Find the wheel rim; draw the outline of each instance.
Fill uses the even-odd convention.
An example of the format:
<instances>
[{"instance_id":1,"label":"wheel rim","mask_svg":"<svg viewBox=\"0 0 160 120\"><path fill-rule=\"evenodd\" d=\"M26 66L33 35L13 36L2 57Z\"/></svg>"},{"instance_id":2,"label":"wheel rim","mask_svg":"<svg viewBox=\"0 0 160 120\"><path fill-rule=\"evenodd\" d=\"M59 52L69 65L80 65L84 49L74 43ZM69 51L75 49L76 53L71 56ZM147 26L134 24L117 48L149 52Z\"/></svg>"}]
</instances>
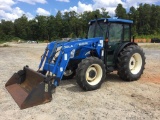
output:
<instances>
[{"instance_id":1,"label":"wheel rim","mask_svg":"<svg viewBox=\"0 0 160 120\"><path fill-rule=\"evenodd\" d=\"M135 53L135 55L134 53L130 59L129 66L129 68L132 74L136 74L139 73L140 69L141 71L142 63L142 58L140 54L139 53Z\"/></svg>"},{"instance_id":2,"label":"wheel rim","mask_svg":"<svg viewBox=\"0 0 160 120\"><path fill-rule=\"evenodd\" d=\"M67 70L64 72L64 76L69 76L74 72L71 70Z\"/></svg>"},{"instance_id":3,"label":"wheel rim","mask_svg":"<svg viewBox=\"0 0 160 120\"><path fill-rule=\"evenodd\" d=\"M102 76L102 69L100 65L96 64L91 64L93 65L89 66L86 72L86 80L90 85L94 85L98 84L101 80Z\"/></svg>"}]
</instances>

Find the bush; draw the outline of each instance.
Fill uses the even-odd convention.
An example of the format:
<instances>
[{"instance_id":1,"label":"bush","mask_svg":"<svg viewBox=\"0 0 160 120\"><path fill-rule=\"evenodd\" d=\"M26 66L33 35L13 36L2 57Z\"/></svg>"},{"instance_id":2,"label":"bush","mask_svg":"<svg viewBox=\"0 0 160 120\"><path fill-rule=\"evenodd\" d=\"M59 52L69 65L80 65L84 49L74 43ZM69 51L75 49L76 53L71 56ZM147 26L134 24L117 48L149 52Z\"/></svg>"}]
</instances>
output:
<instances>
[{"instance_id":1,"label":"bush","mask_svg":"<svg viewBox=\"0 0 160 120\"><path fill-rule=\"evenodd\" d=\"M46 43L49 43L49 40L45 40L42 42Z\"/></svg>"}]
</instances>

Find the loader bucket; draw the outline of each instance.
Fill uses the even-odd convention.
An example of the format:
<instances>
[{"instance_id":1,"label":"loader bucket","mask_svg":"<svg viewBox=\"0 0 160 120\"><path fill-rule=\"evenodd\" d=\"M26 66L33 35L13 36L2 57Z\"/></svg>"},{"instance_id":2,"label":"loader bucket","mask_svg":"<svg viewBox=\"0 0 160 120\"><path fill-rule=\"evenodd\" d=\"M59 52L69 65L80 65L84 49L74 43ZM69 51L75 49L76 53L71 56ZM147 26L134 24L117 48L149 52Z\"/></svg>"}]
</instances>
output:
<instances>
[{"instance_id":1,"label":"loader bucket","mask_svg":"<svg viewBox=\"0 0 160 120\"><path fill-rule=\"evenodd\" d=\"M8 81L5 86L8 91L11 95L20 108L21 109L23 109L37 105L38 105L49 102L52 100L51 87L50 82L44 82L47 78L47 77L39 73L34 71L34 70L27 68L29 67L24 67L24 69L19 71L18 72L13 74L13 75Z\"/></svg>"}]
</instances>

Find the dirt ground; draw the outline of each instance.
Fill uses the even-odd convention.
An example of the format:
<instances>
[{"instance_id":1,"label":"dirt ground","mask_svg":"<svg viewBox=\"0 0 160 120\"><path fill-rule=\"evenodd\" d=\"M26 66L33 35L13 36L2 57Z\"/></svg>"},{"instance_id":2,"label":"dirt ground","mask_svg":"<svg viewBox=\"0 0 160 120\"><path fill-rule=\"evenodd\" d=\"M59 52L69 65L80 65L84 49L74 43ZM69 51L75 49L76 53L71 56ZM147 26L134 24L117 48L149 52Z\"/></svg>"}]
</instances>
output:
<instances>
[{"instance_id":1,"label":"dirt ground","mask_svg":"<svg viewBox=\"0 0 160 120\"><path fill-rule=\"evenodd\" d=\"M160 120L160 50L159 48L160 44L140 44L144 49L146 56L146 65L144 73L141 78L137 81L131 82L125 82L120 79L115 72L108 75L105 81L102 85L100 89L93 91L85 92L79 88L74 79L61 82L59 87L56 88L56 92L52 95L54 99L49 103L37 106L22 110L20 110L18 106L7 91L4 86L7 81L15 71L16 72L24 67L22 66L29 65L31 69L37 70L40 61L40 57L42 54L47 44L24 44L11 44L10 47L0 47L0 104L0 120L18 120L16 119L25 120L75 120L132 120L143 120L141 119L150 120Z\"/></svg>"}]
</instances>

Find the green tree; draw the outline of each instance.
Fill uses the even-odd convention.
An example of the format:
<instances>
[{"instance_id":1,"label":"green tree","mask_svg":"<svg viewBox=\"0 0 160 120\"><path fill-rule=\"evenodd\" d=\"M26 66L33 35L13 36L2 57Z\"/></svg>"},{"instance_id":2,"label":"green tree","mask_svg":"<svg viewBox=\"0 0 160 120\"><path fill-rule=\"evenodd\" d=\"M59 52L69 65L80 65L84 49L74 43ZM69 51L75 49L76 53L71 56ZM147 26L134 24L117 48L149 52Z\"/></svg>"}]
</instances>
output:
<instances>
[{"instance_id":1,"label":"green tree","mask_svg":"<svg viewBox=\"0 0 160 120\"><path fill-rule=\"evenodd\" d=\"M132 20L133 20L132 30L132 34L136 35L137 33L137 28L138 16L138 12L133 6L131 7L130 8L128 15L129 19Z\"/></svg>"},{"instance_id":2,"label":"green tree","mask_svg":"<svg viewBox=\"0 0 160 120\"><path fill-rule=\"evenodd\" d=\"M145 5L141 4L140 4L138 9L137 10L139 14L137 25L137 30L140 35L149 35L151 31L150 25L151 15L151 6L148 4L143 4Z\"/></svg>"},{"instance_id":3,"label":"green tree","mask_svg":"<svg viewBox=\"0 0 160 120\"><path fill-rule=\"evenodd\" d=\"M33 19L29 21L25 15L15 20L14 22L10 21L1 20L0 25L0 40L6 41L9 40L14 39L12 38L17 37L25 40L29 39L34 40L52 40L64 38L69 37L73 38L77 37L81 37L83 38L87 36L88 26L88 22L91 20L95 19L95 14L99 18L106 18L110 17L108 12L107 12L105 8L102 8L97 10L91 11L84 11L84 12L80 14L74 11L66 12L63 15L59 10L55 16L52 15L47 17L48 16L37 16ZM128 13L127 13L125 8L123 8L122 4L118 4L115 10L115 15L120 18L133 20L134 24L133 23L132 30L133 34L144 35L156 34L156 35L160 34L160 6L158 5L143 4L139 4L139 7L137 9L132 6L132 8L131 6Z\"/></svg>"},{"instance_id":4,"label":"green tree","mask_svg":"<svg viewBox=\"0 0 160 120\"><path fill-rule=\"evenodd\" d=\"M0 29L1 39L6 41L11 40L14 36L15 31L14 30L14 25L12 21L8 21L2 20L1 22Z\"/></svg>"},{"instance_id":5,"label":"green tree","mask_svg":"<svg viewBox=\"0 0 160 120\"><path fill-rule=\"evenodd\" d=\"M71 22L70 13L69 12L65 12L63 16L63 30L64 36L62 37L66 38L69 37L69 36L72 30L71 27L72 22L71 24L70 20Z\"/></svg>"},{"instance_id":6,"label":"green tree","mask_svg":"<svg viewBox=\"0 0 160 120\"><path fill-rule=\"evenodd\" d=\"M56 37L55 24L55 17L51 15L51 16L48 17L47 26L48 36L48 40L51 41L52 39L52 37L53 39L55 35Z\"/></svg>"},{"instance_id":7,"label":"green tree","mask_svg":"<svg viewBox=\"0 0 160 120\"><path fill-rule=\"evenodd\" d=\"M122 4L118 4L117 9L116 7L115 13L116 17L124 19L128 19L128 17L125 7L124 9Z\"/></svg>"},{"instance_id":8,"label":"green tree","mask_svg":"<svg viewBox=\"0 0 160 120\"><path fill-rule=\"evenodd\" d=\"M46 16L36 16L36 18L35 18L38 25L37 28L37 35L39 40L49 40L48 32L47 29L47 25L48 17Z\"/></svg>"},{"instance_id":9,"label":"green tree","mask_svg":"<svg viewBox=\"0 0 160 120\"><path fill-rule=\"evenodd\" d=\"M62 13L59 11L58 11L55 17L55 33L56 33L53 39L59 39L63 37L64 36L63 33L64 35L63 30L63 26Z\"/></svg>"},{"instance_id":10,"label":"green tree","mask_svg":"<svg viewBox=\"0 0 160 120\"><path fill-rule=\"evenodd\" d=\"M160 6L152 5L151 7L151 11L150 24L151 34L156 34L160 32Z\"/></svg>"},{"instance_id":11,"label":"green tree","mask_svg":"<svg viewBox=\"0 0 160 120\"><path fill-rule=\"evenodd\" d=\"M69 12L70 20L70 25L72 37L78 37L78 34L81 29L81 26L79 26L79 22L78 15L75 11L71 11Z\"/></svg>"},{"instance_id":12,"label":"green tree","mask_svg":"<svg viewBox=\"0 0 160 120\"><path fill-rule=\"evenodd\" d=\"M101 13L103 18L110 18L109 13L110 12L107 12L105 8L101 8L102 13Z\"/></svg>"},{"instance_id":13,"label":"green tree","mask_svg":"<svg viewBox=\"0 0 160 120\"><path fill-rule=\"evenodd\" d=\"M24 14L22 17L15 20L14 23L15 32L15 36L25 40L27 39L28 34L26 33L28 33L27 29L28 31L27 25L28 27L28 20L26 16Z\"/></svg>"},{"instance_id":14,"label":"green tree","mask_svg":"<svg viewBox=\"0 0 160 120\"><path fill-rule=\"evenodd\" d=\"M5 40L5 36L6 36L4 32L3 33L2 23L0 23L0 41L4 41Z\"/></svg>"},{"instance_id":15,"label":"green tree","mask_svg":"<svg viewBox=\"0 0 160 120\"><path fill-rule=\"evenodd\" d=\"M28 39L31 40L38 40L39 37L38 32L38 24L36 20L34 18L32 21L31 19L28 23Z\"/></svg>"}]
</instances>

